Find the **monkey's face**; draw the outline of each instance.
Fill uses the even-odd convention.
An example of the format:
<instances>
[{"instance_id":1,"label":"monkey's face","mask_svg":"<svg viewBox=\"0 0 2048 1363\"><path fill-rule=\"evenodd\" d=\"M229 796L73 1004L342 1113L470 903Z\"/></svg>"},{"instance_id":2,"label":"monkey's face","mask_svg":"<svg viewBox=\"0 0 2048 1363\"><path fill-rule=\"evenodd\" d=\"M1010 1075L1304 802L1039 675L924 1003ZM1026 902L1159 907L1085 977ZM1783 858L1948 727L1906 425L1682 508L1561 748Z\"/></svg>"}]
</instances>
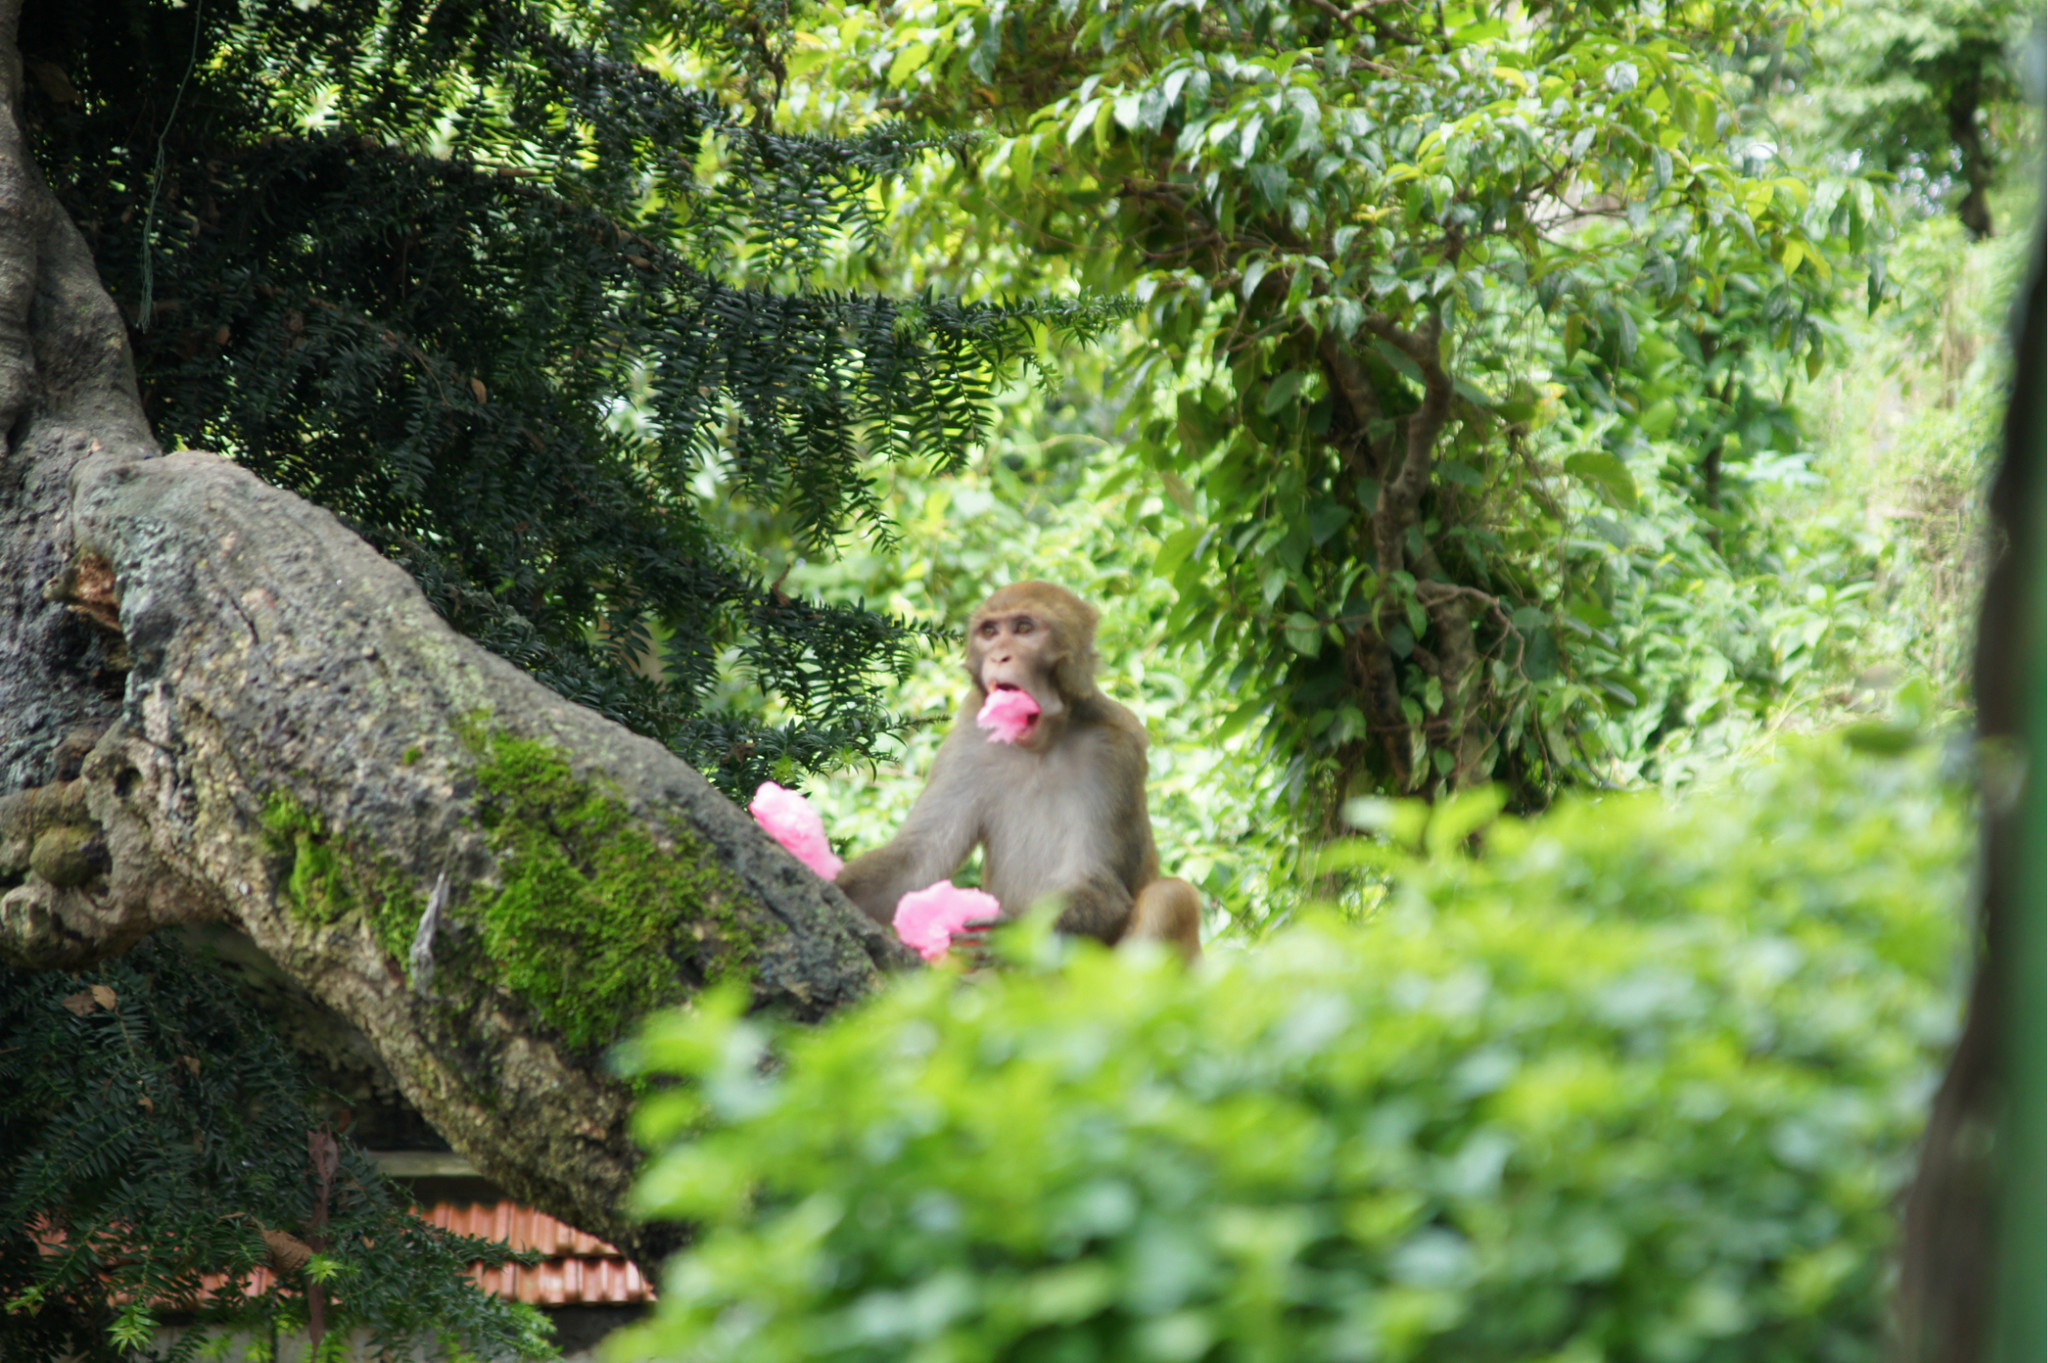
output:
<instances>
[{"instance_id":1,"label":"monkey's face","mask_svg":"<svg viewBox=\"0 0 2048 1363\"><path fill-rule=\"evenodd\" d=\"M1059 684L1059 663L1065 654L1057 626L1042 613L1028 609L990 611L986 606L971 622L968 649L968 669L983 693L1021 689L1037 703L1041 712L1033 718L1017 746L1031 748L1041 746L1058 725L1068 706Z\"/></svg>"}]
</instances>

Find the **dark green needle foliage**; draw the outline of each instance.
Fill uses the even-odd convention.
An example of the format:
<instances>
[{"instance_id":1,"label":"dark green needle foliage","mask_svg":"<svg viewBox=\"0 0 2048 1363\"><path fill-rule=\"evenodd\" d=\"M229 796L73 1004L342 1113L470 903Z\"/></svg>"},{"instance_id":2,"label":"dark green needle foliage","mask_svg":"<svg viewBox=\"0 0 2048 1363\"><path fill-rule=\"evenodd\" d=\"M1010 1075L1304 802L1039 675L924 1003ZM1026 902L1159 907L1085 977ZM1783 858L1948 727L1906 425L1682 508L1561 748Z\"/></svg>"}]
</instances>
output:
<instances>
[{"instance_id":1,"label":"dark green needle foliage","mask_svg":"<svg viewBox=\"0 0 2048 1363\"><path fill-rule=\"evenodd\" d=\"M566 695L666 743L737 793L767 775L864 756L893 723L872 690L904 663L914 635L904 623L864 609L794 601L766 584L699 513L706 466L813 552L844 528L888 534L862 466L875 455L952 466L984 435L990 386L1052 333L1088 336L1116 311L1075 301L967 306L939 296L893 299L821 288L823 262L874 244L870 191L934 143L886 126L848 141L775 133L768 120L784 36L774 9L656 15L628 6L350 0L301 8L287 0L89 0L30 8L21 40L32 70L29 119L39 159L95 251L105 282L131 317L145 405L165 443L217 450L328 508L412 572L447 620ZM718 90L691 90L641 59L695 42ZM779 702L784 722L763 722L763 699Z\"/></svg>"},{"instance_id":2,"label":"dark green needle foliage","mask_svg":"<svg viewBox=\"0 0 2048 1363\"><path fill-rule=\"evenodd\" d=\"M549 1356L544 1323L529 1308L487 1297L463 1275L469 1262L503 1265L516 1257L502 1244L444 1233L410 1215L403 1199L344 1137L323 1224L308 1137L325 1125L288 1053L240 994L174 944L153 938L125 958L86 975L0 970L0 1358L28 1360L74 1356L93 1363L151 1343L160 1322L190 1321L168 1357L194 1357L208 1336L248 1330L259 1340L306 1330L309 1285L321 1281L328 1341L338 1344L360 1328L398 1359L430 1346L499 1358ZM291 1237L318 1252L305 1264L256 1279L254 1269L277 1266L264 1232Z\"/></svg>"}]
</instances>

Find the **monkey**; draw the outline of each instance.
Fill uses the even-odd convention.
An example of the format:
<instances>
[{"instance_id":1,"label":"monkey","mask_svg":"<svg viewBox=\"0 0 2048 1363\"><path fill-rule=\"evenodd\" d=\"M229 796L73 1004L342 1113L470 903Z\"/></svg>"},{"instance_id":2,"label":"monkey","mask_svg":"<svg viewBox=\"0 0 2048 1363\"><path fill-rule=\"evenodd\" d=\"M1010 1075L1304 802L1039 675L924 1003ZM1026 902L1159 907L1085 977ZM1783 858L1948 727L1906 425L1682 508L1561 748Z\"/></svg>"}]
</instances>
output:
<instances>
[{"instance_id":1,"label":"monkey","mask_svg":"<svg viewBox=\"0 0 2048 1363\"><path fill-rule=\"evenodd\" d=\"M952 876L977 846L985 849L983 888L1000 903L997 922L1011 920L1050 895L1062 901L1056 930L1110 944L1138 940L1167 941L1191 962L1199 957L1200 897L1185 879L1162 877L1145 795L1147 733L1136 715L1101 692L1095 683L1097 610L1070 591L1047 582L1025 581L995 591L970 617L965 655L968 693L912 812L893 840L848 862L835 882L868 916L888 926L901 896ZM991 742L974 721L992 690L1023 690L1040 708L1015 744ZM957 935L962 944L980 944L985 925Z\"/></svg>"}]
</instances>

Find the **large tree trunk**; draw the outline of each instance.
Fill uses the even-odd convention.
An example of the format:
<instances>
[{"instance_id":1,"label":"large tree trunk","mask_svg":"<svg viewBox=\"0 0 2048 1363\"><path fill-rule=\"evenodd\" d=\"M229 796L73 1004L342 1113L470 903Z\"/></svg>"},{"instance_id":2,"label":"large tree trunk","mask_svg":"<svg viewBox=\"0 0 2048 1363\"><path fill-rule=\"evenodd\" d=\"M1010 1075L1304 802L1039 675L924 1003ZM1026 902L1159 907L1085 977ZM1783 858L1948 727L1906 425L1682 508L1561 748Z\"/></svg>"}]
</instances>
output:
<instances>
[{"instance_id":1,"label":"large tree trunk","mask_svg":"<svg viewBox=\"0 0 2048 1363\"><path fill-rule=\"evenodd\" d=\"M565 701L446 627L407 576L319 509L208 453L160 453L140 411L123 319L101 286L86 247L28 158L17 114L23 69L15 39L22 0L0 0L0 672L0 956L18 967L72 968L123 950L156 927L208 919L231 922L305 989L364 1031L408 1098L459 1151L514 1196L613 1241L649 1266L665 1245L620 1209L637 1160L625 1128L629 1093L605 1072L589 1016L534 981L558 974L572 996L583 964L544 920L552 907L601 902L644 916L669 905L673 930L657 950L624 953L643 980L652 954L668 982L647 1005L731 976L749 981L756 1003L815 1018L868 991L905 953L667 750ZM479 906L514 903L525 913L494 934ZM604 929L586 918L561 925L570 942Z\"/></svg>"}]
</instances>

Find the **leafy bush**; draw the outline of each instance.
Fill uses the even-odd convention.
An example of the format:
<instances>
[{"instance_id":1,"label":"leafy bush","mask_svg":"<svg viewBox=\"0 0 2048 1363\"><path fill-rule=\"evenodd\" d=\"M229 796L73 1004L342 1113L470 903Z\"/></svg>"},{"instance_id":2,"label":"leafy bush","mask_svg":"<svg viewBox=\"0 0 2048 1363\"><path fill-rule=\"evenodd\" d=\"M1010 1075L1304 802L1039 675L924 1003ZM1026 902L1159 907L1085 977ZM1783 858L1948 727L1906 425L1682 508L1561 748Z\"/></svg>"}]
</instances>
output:
<instances>
[{"instance_id":1,"label":"leafy bush","mask_svg":"<svg viewBox=\"0 0 2048 1363\"><path fill-rule=\"evenodd\" d=\"M1856 1360L1879 1354L1893 1206L1956 1001L1952 973L1967 824L1932 755L1872 759L1829 739L1730 788L1673 803L1654 793L1569 799L1540 820L1496 824L1476 860L1459 851L1486 806L1369 805L1389 836L1348 853L1388 865L1395 887L1369 922L1308 921L1193 972L1038 937L1021 969L985 977L921 973L830 1028L798 1033L741 1017L737 995L659 1018L627 1055L640 1071L681 1080L642 1107L641 1134L658 1152L640 1186L646 1212L698 1222L696 1246L669 1266L657 1317L615 1344L615 1356L703 1359L1435 1359Z\"/></svg>"}]
</instances>

